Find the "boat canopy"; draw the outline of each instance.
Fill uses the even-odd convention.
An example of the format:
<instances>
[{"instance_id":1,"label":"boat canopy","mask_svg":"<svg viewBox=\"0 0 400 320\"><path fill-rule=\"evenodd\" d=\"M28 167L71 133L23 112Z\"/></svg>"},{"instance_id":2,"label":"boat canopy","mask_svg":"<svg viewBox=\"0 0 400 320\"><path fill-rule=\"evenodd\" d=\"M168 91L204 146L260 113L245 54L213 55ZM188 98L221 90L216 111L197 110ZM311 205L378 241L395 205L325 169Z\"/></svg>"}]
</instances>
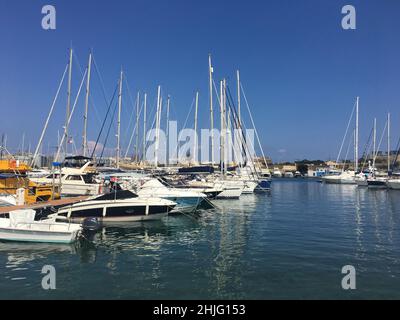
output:
<instances>
[{"instance_id":1,"label":"boat canopy","mask_svg":"<svg viewBox=\"0 0 400 320\"><path fill-rule=\"evenodd\" d=\"M9 212L10 224L12 226L17 226L17 225L22 223L27 224L34 222L35 217L36 213L34 210L30 209L23 209L21 210L17 210L11 211Z\"/></svg>"},{"instance_id":2,"label":"boat canopy","mask_svg":"<svg viewBox=\"0 0 400 320\"><path fill-rule=\"evenodd\" d=\"M139 197L136 194L128 190L119 190L117 191L116 191L101 195L101 196L95 198L95 200L121 200Z\"/></svg>"}]
</instances>

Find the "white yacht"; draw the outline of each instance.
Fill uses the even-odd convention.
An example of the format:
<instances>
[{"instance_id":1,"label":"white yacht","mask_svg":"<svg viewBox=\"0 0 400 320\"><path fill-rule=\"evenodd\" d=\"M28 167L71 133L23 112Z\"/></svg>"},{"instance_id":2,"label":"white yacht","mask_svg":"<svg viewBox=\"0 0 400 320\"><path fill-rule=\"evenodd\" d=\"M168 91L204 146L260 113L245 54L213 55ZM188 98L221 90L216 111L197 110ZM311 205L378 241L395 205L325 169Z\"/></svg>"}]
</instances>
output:
<instances>
[{"instance_id":1,"label":"white yacht","mask_svg":"<svg viewBox=\"0 0 400 320\"><path fill-rule=\"evenodd\" d=\"M98 195L101 191L101 183L95 179L96 173L92 167L92 162L88 158L78 157L67 157L65 163L61 170L61 180L59 172L52 174L50 174L43 178L31 178L32 181L39 184L43 183L46 184L50 184L54 183L57 185L61 184L61 196L78 196L89 195L87 196ZM75 162L68 162L71 158L76 159L87 159L87 161L77 162L75 165ZM78 165L83 164L81 167Z\"/></svg>"},{"instance_id":2,"label":"white yacht","mask_svg":"<svg viewBox=\"0 0 400 320\"><path fill-rule=\"evenodd\" d=\"M386 183L388 187L388 188L393 189L400 190L400 178L396 178L398 179L388 179Z\"/></svg>"},{"instance_id":3,"label":"white yacht","mask_svg":"<svg viewBox=\"0 0 400 320\"><path fill-rule=\"evenodd\" d=\"M272 176L276 178L281 178L282 176L282 174L280 170L278 169L280 168L274 168L273 171Z\"/></svg>"},{"instance_id":4,"label":"white yacht","mask_svg":"<svg viewBox=\"0 0 400 320\"><path fill-rule=\"evenodd\" d=\"M324 182L328 184L356 184L356 180L355 178L356 176L354 171L347 170L342 172L338 175L330 175L324 176L320 179Z\"/></svg>"},{"instance_id":5,"label":"white yacht","mask_svg":"<svg viewBox=\"0 0 400 320\"><path fill-rule=\"evenodd\" d=\"M156 198L154 197L166 199L177 203L173 211L176 212L194 212L202 203L207 201L207 195L198 191L188 190L190 189L172 188L168 187L162 183L157 179L153 178L153 179L147 181L137 188L137 195L142 198Z\"/></svg>"}]
</instances>

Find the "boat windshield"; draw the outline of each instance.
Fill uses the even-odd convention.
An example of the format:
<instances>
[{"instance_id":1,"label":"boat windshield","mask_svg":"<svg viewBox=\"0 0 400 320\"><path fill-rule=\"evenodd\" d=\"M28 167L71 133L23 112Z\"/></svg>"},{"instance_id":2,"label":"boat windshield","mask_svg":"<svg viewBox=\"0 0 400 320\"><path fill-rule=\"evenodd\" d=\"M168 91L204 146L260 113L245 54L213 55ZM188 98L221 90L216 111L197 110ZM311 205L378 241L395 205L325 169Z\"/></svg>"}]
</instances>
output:
<instances>
[{"instance_id":1,"label":"boat windshield","mask_svg":"<svg viewBox=\"0 0 400 320\"><path fill-rule=\"evenodd\" d=\"M138 197L136 194L128 190L120 190L118 191L110 192L95 198L95 200L120 200L134 198Z\"/></svg>"}]
</instances>

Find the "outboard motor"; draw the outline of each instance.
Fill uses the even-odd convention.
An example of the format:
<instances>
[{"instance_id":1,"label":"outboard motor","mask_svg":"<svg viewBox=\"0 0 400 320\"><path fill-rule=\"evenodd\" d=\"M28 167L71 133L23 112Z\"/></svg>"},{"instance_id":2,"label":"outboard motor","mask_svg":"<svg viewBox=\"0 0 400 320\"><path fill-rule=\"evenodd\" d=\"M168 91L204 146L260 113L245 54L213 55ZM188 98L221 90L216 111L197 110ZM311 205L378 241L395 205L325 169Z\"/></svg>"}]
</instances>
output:
<instances>
[{"instance_id":1,"label":"outboard motor","mask_svg":"<svg viewBox=\"0 0 400 320\"><path fill-rule=\"evenodd\" d=\"M94 232L98 231L101 227L101 223L98 218L94 217L89 217L91 218L85 218L82 223L82 227L84 231Z\"/></svg>"}]
</instances>

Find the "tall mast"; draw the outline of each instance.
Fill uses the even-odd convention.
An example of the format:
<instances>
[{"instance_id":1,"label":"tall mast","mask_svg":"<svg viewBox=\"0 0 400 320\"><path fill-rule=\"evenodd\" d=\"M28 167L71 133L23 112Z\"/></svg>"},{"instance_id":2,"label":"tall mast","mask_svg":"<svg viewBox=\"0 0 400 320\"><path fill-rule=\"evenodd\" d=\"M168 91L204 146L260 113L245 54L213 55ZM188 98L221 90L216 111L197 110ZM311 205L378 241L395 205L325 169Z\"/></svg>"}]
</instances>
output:
<instances>
[{"instance_id":1,"label":"tall mast","mask_svg":"<svg viewBox=\"0 0 400 320\"><path fill-rule=\"evenodd\" d=\"M65 151L65 156L67 156L68 140L68 129L70 112L71 92L72 71L72 70L73 50L71 45L69 59L69 67L68 80L67 99L66 113L65 132L65 148L64 153Z\"/></svg>"},{"instance_id":2,"label":"tall mast","mask_svg":"<svg viewBox=\"0 0 400 320\"><path fill-rule=\"evenodd\" d=\"M374 118L373 135L373 171L375 166L376 149L376 120L377 122L376 118Z\"/></svg>"},{"instance_id":3,"label":"tall mast","mask_svg":"<svg viewBox=\"0 0 400 320\"><path fill-rule=\"evenodd\" d=\"M25 140L25 132L23 132L22 139L21 154L22 157L24 157Z\"/></svg>"},{"instance_id":4,"label":"tall mast","mask_svg":"<svg viewBox=\"0 0 400 320\"><path fill-rule=\"evenodd\" d=\"M194 134L195 132L194 141L194 147L193 162L196 163L197 163L197 159L198 141L197 131L198 119L198 105L199 97L199 93L197 90L196 94L195 111Z\"/></svg>"},{"instance_id":5,"label":"tall mast","mask_svg":"<svg viewBox=\"0 0 400 320\"><path fill-rule=\"evenodd\" d=\"M358 170L358 153L359 135L359 97L357 97L356 106L356 120L355 139L355 172L359 171Z\"/></svg>"},{"instance_id":6,"label":"tall mast","mask_svg":"<svg viewBox=\"0 0 400 320\"><path fill-rule=\"evenodd\" d=\"M237 71L237 94L238 112L238 118L240 126L241 128L241 99L240 82L240 73L238 69Z\"/></svg>"},{"instance_id":7,"label":"tall mast","mask_svg":"<svg viewBox=\"0 0 400 320\"><path fill-rule=\"evenodd\" d=\"M140 92L137 93L136 110L136 136L135 155L135 162L138 163L139 161L138 153L139 151L139 115L140 97Z\"/></svg>"},{"instance_id":8,"label":"tall mast","mask_svg":"<svg viewBox=\"0 0 400 320\"><path fill-rule=\"evenodd\" d=\"M147 107L147 93L144 93L144 110L143 127L143 152L142 159L144 163L146 156L146 125Z\"/></svg>"},{"instance_id":9,"label":"tall mast","mask_svg":"<svg viewBox=\"0 0 400 320\"><path fill-rule=\"evenodd\" d=\"M391 166L390 159L390 123L391 119L390 117L390 113L388 113L387 118L388 127L387 128L387 145L388 151L387 160L387 166L388 174L389 176L390 166Z\"/></svg>"},{"instance_id":10,"label":"tall mast","mask_svg":"<svg viewBox=\"0 0 400 320\"><path fill-rule=\"evenodd\" d=\"M227 163L228 159L227 155L228 147L229 140L227 143L227 121L226 102L226 79L224 79L223 82L223 112L224 132L223 131L224 138L224 176L226 173L228 164Z\"/></svg>"},{"instance_id":11,"label":"tall mast","mask_svg":"<svg viewBox=\"0 0 400 320\"><path fill-rule=\"evenodd\" d=\"M166 158L167 166L169 163L169 128L169 123L170 105L170 95L168 95L167 100L167 107L166 124L166 152L167 156Z\"/></svg>"},{"instance_id":12,"label":"tall mast","mask_svg":"<svg viewBox=\"0 0 400 320\"><path fill-rule=\"evenodd\" d=\"M118 110L117 129L117 141L116 160L116 167L119 168L120 154L120 129L121 119L122 99L122 87L123 77L123 73L122 68L120 74L119 86L118 105Z\"/></svg>"},{"instance_id":13,"label":"tall mast","mask_svg":"<svg viewBox=\"0 0 400 320\"><path fill-rule=\"evenodd\" d=\"M223 81L221 81L220 84L220 119L221 125L220 123L221 129L220 148L220 166L221 174L224 174L224 127L224 102L223 85Z\"/></svg>"},{"instance_id":14,"label":"tall mast","mask_svg":"<svg viewBox=\"0 0 400 320\"><path fill-rule=\"evenodd\" d=\"M211 61L211 54L209 54L209 88L210 108L210 119L211 139L211 164L214 165L214 135L213 131L214 127L213 105L213 78L212 80L213 69Z\"/></svg>"},{"instance_id":15,"label":"tall mast","mask_svg":"<svg viewBox=\"0 0 400 320\"><path fill-rule=\"evenodd\" d=\"M91 70L92 58L92 54L91 51L89 55L88 68L87 78L86 87L85 108L84 119L84 123L83 140L82 144L83 156L87 156L87 129L88 109L89 104L90 84Z\"/></svg>"},{"instance_id":16,"label":"tall mast","mask_svg":"<svg viewBox=\"0 0 400 320\"><path fill-rule=\"evenodd\" d=\"M156 132L155 151L154 160L155 166L157 169L158 165L158 157L159 131L160 108L160 106L161 96L160 98L161 92L161 86L158 86L157 100L157 104L156 123Z\"/></svg>"}]
</instances>

